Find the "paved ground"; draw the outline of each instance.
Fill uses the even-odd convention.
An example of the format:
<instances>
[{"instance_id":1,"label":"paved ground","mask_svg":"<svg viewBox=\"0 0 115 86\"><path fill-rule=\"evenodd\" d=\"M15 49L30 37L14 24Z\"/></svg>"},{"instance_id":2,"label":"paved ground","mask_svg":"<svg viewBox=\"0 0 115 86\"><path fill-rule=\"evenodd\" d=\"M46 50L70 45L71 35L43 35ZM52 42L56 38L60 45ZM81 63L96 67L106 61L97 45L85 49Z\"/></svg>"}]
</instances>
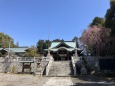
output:
<instances>
[{"instance_id":1,"label":"paved ground","mask_svg":"<svg viewBox=\"0 0 115 86\"><path fill-rule=\"evenodd\" d=\"M90 76L84 77L46 77L36 76L30 75L14 74L2 74L1 72L0 77L0 86L115 86L115 78L106 78L94 77Z\"/></svg>"}]
</instances>

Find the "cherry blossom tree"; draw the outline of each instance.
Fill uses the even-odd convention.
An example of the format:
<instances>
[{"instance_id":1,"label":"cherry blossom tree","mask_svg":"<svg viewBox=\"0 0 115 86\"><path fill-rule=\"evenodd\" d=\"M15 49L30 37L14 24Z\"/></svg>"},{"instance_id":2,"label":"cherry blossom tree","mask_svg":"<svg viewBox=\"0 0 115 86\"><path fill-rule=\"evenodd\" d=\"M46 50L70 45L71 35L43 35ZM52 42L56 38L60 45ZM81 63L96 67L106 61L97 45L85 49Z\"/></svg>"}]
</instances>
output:
<instances>
[{"instance_id":1,"label":"cherry blossom tree","mask_svg":"<svg viewBox=\"0 0 115 86\"><path fill-rule=\"evenodd\" d=\"M102 27L93 26L91 27L87 28L89 29L84 30L84 33L83 31L81 38L81 43L82 41L83 45L87 45L87 50L91 51L94 55L99 55L97 56L104 55L102 56L107 55L111 52L109 52L110 46L110 39L109 41L110 33L110 29L109 29Z\"/></svg>"}]
</instances>

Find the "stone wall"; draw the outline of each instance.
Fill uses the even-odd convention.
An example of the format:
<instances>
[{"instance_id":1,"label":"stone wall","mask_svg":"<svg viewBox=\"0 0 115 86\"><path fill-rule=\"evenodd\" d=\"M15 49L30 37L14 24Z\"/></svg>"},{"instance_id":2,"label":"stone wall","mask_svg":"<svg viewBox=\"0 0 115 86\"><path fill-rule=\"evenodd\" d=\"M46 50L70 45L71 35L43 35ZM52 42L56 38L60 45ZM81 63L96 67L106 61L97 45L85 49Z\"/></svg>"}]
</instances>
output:
<instances>
[{"instance_id":1,"label":"stone wall","mask_svg":"<svg viewBox=\"0 0 115 86\"><path fill-rule=\"evenodd\" d=\"M34 68L38 65L36 63L38 62L39 58L35 58L35 59L33 57L29 58L18 57L16 58L2 58L1 56L0 61L0 72L3 73L9 73L7 72L12 73L17 73L22 71L22 63L19 62L22 61L27 61L25 60L30 61L34 61L35 60L35 63L32 63L31 66L32 70L31 68L32 72L36 69Z\"/></svg>"}]
</instances>

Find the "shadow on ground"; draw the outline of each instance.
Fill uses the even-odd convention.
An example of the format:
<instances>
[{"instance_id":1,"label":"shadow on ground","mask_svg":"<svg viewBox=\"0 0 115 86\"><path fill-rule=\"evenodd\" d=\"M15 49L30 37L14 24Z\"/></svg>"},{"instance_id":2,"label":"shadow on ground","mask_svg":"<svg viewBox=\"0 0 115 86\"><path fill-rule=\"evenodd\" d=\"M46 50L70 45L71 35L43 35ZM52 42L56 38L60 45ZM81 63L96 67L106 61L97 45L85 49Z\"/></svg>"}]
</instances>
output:
<instances>
[{"instance_id":1,"label":"shadow on ground","mask_svg":"<svg viewBox=\"0 0 115 86\"><path fill-rule=\"evenodd\" d=\"M92 83L78 83L75 85L71 85L74 86L115 86L115 84L104 84Z\"/></svg>"},{"instance_id":2,"label":"shadow on ground","mask_svg":"<svg viewBox=\"0 0 115 86\"><path fill-rule=\"evenodd\" d=\"M115 77L106 77L92 76L82 76L84 77L79 76L77 77L72 77L72 81L74 84L74 86L115 86ZM78 82L77 83L77 81L78 81Z\"/></svg>"}]
</instances>

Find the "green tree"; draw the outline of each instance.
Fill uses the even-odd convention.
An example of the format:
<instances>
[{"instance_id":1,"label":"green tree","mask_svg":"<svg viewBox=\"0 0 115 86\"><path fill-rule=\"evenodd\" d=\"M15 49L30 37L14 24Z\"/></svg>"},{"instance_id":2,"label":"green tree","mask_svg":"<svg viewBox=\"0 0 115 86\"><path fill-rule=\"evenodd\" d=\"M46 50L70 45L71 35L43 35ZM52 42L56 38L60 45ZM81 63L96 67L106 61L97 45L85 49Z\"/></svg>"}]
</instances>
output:
<instances>
[{"instance_id":1,"label":"green tree","mask_svg":"<svg viewBox=\"0 0 115 86\"><path fill-rule=\"evenodd\" d=\"M34 46L32 46L26 50L25 56L28 57L38 57L39 56L37 52L37 48Z\"/></svg>"},{"instance_id":2,"label":"green tree","mask_svg":"<svg viewBox=\"0 0 115 86\"><path fill-rule=\"evenodd\" d=\"M111 29L111 35L114 35L115 37L115 0L110 0L110 9L108 9L106 15L105 16L106 20L105 21L105 25L106 27Z\"/></svg>"},{"instance_id":3,"label":"green tree","mask_svg":"<svg viewBox=\"0 0 115 86\"><path fill-rule=\"evenodd\" d=\"M63 40L59 39L54 39L53 42L61 42Z\"/></svg>"},{"instance_id":4,"label":"green tree","mask_svg":"<svg viewBox=\"0 0 115 86\"><path fill-rule=\"evenodd\" d=\"M8 35L1 32L0 33L0 47L8 47L10 42L11 47L15 47L16 45L15 46L14 42L13 38L12 38Z\"/></svg>"},{"instance_id":5,"label":"green tree","mask_svg":"<svg viewBox=\"0 0 115 86\"><path fill-rule=\"evenodd\" d=\"M51 43L51 41L47 40L45 40L44 45L44 49L48 49L50 47Z\"/></svg>"},{"instance_id":6,"label":"green tree","mask_svg":"<svg viewBox=\"0 0 115 86\"><path fill-rule=\"evenodd\" d=\"M110 0L110 7L107 11L105 17L105 26L106 28L110 28L111 30L111 42L110 45L111 43L111 48L112 54L114 54L115 56L115 0Z\"/></svg>"},{"instance_id":7,"label":"green tree","mask_svg":"<svg viewBox=\"0 0 115 86\"><path fill-rule=\"evenodd\" d=\"M51 43L51 41L47 40L39 40L37 43L37 48L38 52L43 52L45 50L43 49L48 49L50 47Z\"/></svg>"},{"instance_id":8,"label":"green tree","mask_svg":"<svg viewBox=\"0 0 115 86\"><path fill-rule=\"evenodd\" d=\"M37 48L38 52L42 52L44 47L44 40L39 40L37 43Z\"/></svg>"},{"instance_id":9,"label":"green tree","mask_svg":"<svg viewBox=\"0 0 115 86\"><path fill-rule=\"evenodd\" d=\"M105 19L104 18L96 17L95 17L90 25L91 26L95 26L93 25L100 27L104 27L105 21Z\"/></svg>"}]
</instances>

